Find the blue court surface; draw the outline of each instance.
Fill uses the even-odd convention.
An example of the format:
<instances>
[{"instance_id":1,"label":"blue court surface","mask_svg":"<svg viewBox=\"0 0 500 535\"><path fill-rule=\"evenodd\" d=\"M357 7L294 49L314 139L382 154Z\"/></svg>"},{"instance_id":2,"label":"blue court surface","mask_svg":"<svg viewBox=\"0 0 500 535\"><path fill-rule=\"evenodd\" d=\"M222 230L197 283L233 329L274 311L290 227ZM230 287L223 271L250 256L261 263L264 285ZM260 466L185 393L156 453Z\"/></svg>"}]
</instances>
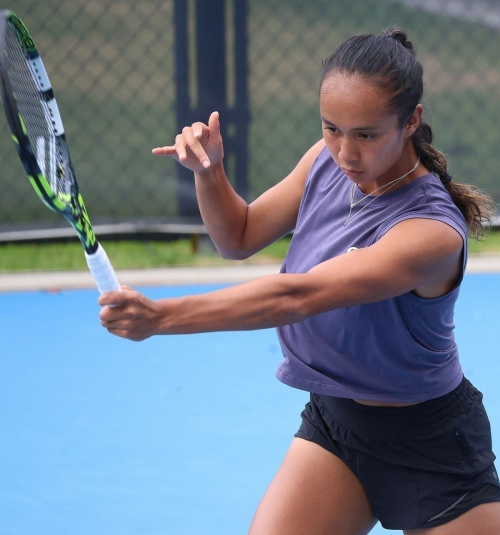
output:
<instances>
[{"instance_id":1,"label":"blue court surface","mask_svg":"<svg viewBox=\"0 0 500 535\"><path fill-rule=\"evenodd\" d=\"M138 344L113 337L99 325L96 290L0 294L2 346L0 365L0 535L245 535L257 505L275 473L300 422L300 413L307 400L307 393L284 386L273 375L282 357L274 330L157 337ZM484 401L492 423L494 444L500 452L500 350L499 345L500 275L466 275L456 314L456 333L465 374L484 394ZM213 290L218 286L143 287L143 292L152 298L170 297ZM389 533L377 525L372 534Z\"/></svg>"}]
</instances>

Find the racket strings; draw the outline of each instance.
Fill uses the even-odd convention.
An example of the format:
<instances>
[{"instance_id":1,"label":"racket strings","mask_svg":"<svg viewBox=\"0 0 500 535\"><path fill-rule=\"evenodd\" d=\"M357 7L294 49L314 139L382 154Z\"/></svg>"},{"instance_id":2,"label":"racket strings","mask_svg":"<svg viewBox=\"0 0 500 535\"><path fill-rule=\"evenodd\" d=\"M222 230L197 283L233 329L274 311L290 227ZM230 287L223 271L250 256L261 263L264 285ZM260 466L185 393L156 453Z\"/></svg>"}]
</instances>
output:
<instances>
[{"instance_id":1,"label":"racket strings","mask_svg":"<svg viewBox=\"0 0 500 535\"><path fill-rule=\"evenodd\" d=\"M30 144L42 173L48 181L55 194L64 200L69 193L70 183L66 178L68 174L64 167L64 159L62 154L58 137L55 132L51 113L37 84L16 31L13 25L9 24L6 33L7 55L9 74L17 104L25 125Z\"/></svg>"}]
</instances>

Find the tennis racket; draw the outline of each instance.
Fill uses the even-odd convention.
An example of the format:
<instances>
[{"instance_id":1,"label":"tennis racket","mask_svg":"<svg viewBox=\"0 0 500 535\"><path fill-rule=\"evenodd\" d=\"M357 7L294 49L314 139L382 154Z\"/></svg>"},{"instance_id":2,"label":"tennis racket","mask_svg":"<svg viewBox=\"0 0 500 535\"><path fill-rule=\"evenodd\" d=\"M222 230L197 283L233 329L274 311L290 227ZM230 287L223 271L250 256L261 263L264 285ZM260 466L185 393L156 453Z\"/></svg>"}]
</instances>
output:
<instances>
[{"instance_id":1,"label":"tennis racket","mask_svg":"<svg viewBox=\"0 0 500 535\"><path fill-rule=\"evenodd\" d=\"M35 191L46 206L53 211L62 214L74 228L84 248L88 266L100 293L121 290L116 276L105 251L97 240L76 181L60 114L48 76L33 40L24 24L11 10L1 10L0 15L0 91L7 120L16 148L26 172Z\"/></svg>"}]
</instances>

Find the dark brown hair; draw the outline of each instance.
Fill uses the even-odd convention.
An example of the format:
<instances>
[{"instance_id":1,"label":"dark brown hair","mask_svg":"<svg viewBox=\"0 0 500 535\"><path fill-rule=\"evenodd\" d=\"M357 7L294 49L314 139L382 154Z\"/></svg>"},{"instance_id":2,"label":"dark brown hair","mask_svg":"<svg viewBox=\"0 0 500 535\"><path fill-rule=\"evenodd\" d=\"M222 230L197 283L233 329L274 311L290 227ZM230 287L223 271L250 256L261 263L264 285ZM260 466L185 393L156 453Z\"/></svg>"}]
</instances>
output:
<instances>
[{"instance_id":1,"label":"dark brown hair","mask_svg":"<svg viewBox=\"0 0 500 535\"><path fill-rule=\"evenodd\" d=\"M396 26L392 26L379 35L368 34L352 37L343 43L324 61L321 85L327 76L334 72L360 75L370 79L389 94L389 111L398 114L400 129L408 122L417 105L421 103L423 92L423 69L416 57L416 51L404 32ZM444 154L432 146L433 134L430 125L422 121L411 138L417 155L428 170L437 174L466 220L470 236L480 240L489 225L496 210L496 206L492 198L474 185L453 182L447 172L447 160Z\"/></svg>"}]
</instances>

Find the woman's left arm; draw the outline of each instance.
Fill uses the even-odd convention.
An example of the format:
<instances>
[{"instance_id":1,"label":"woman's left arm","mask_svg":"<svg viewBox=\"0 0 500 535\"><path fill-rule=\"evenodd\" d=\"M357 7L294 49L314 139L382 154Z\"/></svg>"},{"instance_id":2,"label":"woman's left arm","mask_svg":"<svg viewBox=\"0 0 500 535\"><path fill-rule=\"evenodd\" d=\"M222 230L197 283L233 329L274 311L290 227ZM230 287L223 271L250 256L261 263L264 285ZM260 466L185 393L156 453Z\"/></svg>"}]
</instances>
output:
<instances>
[{"instance_id":1,"label":"woman's left arm","mask_svg":"<svg viewBox=\"0 0 500 535\"><path fill-rule=\"evenodd\" d=\"M344 254L322 263L303 274L280 274L267 276L242 284L204 294L154 301L124 286L124 292L110 292L99 297L99 304L104 306L100 314L102 325L115 335L137 341L159 334L181 334L220 331L261 329L275 327L300 321L312 315L335 309L380 301L397 296L423 286L451 282L461 262L462 240L458 232L442 222L424 219L410 219L396 225L374 245Z\"/></svg>"}]
</instances>

